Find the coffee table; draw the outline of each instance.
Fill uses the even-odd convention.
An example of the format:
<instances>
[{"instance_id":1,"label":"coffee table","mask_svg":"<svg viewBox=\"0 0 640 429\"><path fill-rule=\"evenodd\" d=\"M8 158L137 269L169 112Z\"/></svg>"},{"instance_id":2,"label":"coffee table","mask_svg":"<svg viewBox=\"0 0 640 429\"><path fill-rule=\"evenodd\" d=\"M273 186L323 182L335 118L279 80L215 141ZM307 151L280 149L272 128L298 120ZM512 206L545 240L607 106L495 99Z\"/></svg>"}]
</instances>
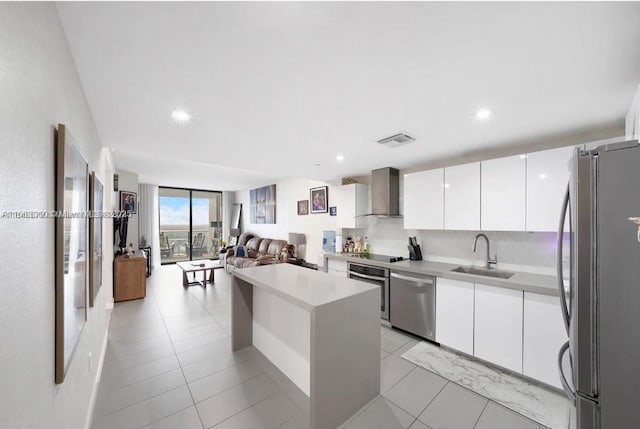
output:
<instances>
[{"instance_id":1,"label":"coffee table","mask_svg":"<svg viewBox=\"0 0 640 429\"><path fill-rule=\"evenodd\" d=\"M216 269L222 269L223 265L219 261L205 260L197 260L191 261L178 262L177 265L183 270L183 287L186 288L191 285L200 285L206 289L207 282L214 283L214 273ZM192 272L194 273L194 279L196 271L203 271L203 280L190 282L188 280L187 273ZM207 278L207 270L210 270L209 278Z\"/></svg>"}]
</instances>

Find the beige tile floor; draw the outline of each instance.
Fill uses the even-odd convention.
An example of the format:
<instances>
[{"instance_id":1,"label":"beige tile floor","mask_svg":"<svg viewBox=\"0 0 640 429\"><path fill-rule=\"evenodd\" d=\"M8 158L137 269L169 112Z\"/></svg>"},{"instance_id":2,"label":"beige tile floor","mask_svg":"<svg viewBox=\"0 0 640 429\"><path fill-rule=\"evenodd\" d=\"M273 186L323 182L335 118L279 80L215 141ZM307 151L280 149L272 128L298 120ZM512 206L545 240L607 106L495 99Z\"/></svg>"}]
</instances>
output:
<instances>
[{"instance_id":1,"label":"beige tile floor","mask_svg":"<svg viewBox=\"0 0 640 429\"><path fill-rule=\"evenodd\" d=\"M108 345L93 420L94 429L161 428L194 429L268 429L272 428L303 429L307 426L308 404L303 394L259 352L251 347L232 354L230 347L230 276L221 270L216 275L216 283L204 289L196 285L185 290L182 286L181 272L176 266L164 266L155 270L147 282L147 295L145 299L116 304L111 317ZM344 424L340 429L425 429L540 429L538 424L462 387L401 358L401 354L416 344L416 339L382 325L381 330L381 396L366 406Z\"/></svg>"}]
</instances>

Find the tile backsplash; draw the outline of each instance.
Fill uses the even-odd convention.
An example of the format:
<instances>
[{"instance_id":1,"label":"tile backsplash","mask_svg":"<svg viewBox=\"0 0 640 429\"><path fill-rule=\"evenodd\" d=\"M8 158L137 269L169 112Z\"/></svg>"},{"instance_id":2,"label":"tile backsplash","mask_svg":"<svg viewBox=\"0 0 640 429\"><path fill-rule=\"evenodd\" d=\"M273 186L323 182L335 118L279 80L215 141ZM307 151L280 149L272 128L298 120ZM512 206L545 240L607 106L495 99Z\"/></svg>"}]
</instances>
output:
<instances>
[{"instance_id":1,"label":"tile backsplash","mask_svg":"<svg viewBox=\"0 0 640 429\"><path fill-rule=\"evenodd\" d=\"M362 228L342 229L343 239L359 235L368 237L371 253L375 253L402 256L408 258L409 253L407 248L409 236L416 236L422 249L423 259L427 260L463 264L484 265L486 256L485 240L479 240L476 254L472 250L473 240L478 231L424 230L403 229L403 218L368 217L361 220ZM503 232L481 231L489 237L491 257L498 256L498 268L552 275L556 274L556 233L550 232L537 233L519 232ZM569 247L565 239L565 255Z\"/></svg>"}]
</instances>

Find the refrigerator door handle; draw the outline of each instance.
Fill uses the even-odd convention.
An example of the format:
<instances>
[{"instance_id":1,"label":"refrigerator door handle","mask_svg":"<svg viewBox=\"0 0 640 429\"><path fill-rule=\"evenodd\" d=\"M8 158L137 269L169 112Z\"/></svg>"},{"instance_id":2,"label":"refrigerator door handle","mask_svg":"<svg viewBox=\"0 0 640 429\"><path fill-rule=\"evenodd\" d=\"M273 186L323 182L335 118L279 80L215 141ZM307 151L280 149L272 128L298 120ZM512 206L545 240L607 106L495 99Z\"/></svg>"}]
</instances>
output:
<instances>
[{"instance_id":1,"label":"refrigerator door handle","mask_svg":"<svg viewBox=\"0 0 640 429\"><path fill-rule=\"evenodd\" d=\"M563 237L565 220L569 206L570 193L569 192L569 184L567 188L562 205L558 230L556 249L556 256L557 278L560 302L563 319L568 336L569 334L569 330L570 316L565 297L563 274Z\"/></svg>"},{"instance_id":2,"label":"refrigerator door handle","mask_svg":"<svg viewBox=\"0 0 640 429\"><path fill-rule=\"evenodd\" d=\"M563 362L563 358L565 354L569 348L569 341L565 342L559 351L558 357L558 361L557 361L560 378L561 383L564 391L569 400L575 405L576 401L576 395L569 385L565 376L562 363Z\"/></svg>"}]
</instances>

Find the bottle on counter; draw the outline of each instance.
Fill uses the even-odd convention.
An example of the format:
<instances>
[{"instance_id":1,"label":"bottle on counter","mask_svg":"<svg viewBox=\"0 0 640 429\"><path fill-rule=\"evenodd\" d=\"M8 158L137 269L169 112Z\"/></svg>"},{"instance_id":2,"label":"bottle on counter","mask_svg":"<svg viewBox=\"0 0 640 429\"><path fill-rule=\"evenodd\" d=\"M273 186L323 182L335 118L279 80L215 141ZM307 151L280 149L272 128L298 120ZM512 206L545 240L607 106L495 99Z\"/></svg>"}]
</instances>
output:
<instances>
[{"instance_id":1,"label":"bottle on counter","mask_svg":"<svg viewBox=\"0 0 640 429\"><path fill-rule=\"evenodd\" d=\"M358 254L362 254L363 252L363 245L361 236L356 236L355 242L354 245L354 253Z\"/></svg>"},{"instance_id":2,"label":"bottle on counter","mask_svg":"<svg viewBox=\"0 0 640 429\"><path fill-rule=\"evenodd\" d=\"M365 255L369 255L370 251L370 247L368 239L369 238L365 236L364 240L363 251L363 252Z\"/></svg>"}]
</instances>

